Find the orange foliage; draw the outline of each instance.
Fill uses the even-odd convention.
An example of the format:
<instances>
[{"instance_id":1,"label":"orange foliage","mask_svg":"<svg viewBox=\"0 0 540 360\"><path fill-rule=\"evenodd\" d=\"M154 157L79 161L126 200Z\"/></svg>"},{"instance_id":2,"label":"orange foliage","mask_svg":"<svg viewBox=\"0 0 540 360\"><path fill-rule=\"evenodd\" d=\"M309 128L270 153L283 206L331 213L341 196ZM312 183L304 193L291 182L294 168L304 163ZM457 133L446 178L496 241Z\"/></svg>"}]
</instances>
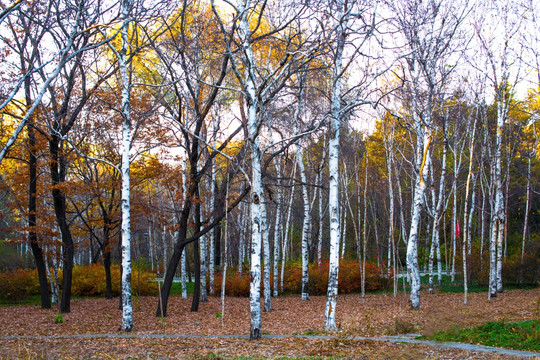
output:
<instances>
[{"instance_id":1,"label":"orange foliage","mask_svg":"<svg viewBox=\"0 0 540 360\"><path fill-rule=\"evenodd\" d=\"M340 293L356 293L361 292L361 279L360 266L358 262L354 260L340 260L339 283L338 289ZM321 295L326 294L328 283L329 261L327 260L322 262L320 267L315 264L309 265L309 295ZM371 291L384 290L391 284L391 280L383 269L378 267L372 263L366 263L366 272L365 287L366 291ZM300 263L292 263L285 269L284 282L285 292L294 293L300 293L301 289L301 284L302 272Z\"/></svg>"},{"instance_id":2,"label":"orange foliage","mask_svg":"<svg viewBox=\"0 0 540 360\"><path fill-rule=\"evenodd\" d=\"M360 266L358 262L354 260L340 260L339 285L339 293L357 293L361 292L361 285ZM329 262L324 260L319 268L316 264L309 265L309 295L322 295L326 294L328 283ZM365 287L366 291L375 291L387 289L392 282L392 279L388 277L386 268L382 267L378 267L372 263L366 263L366 272ZM226 281L226 295L231 296L249 296L250 280L249 273L228 273ZM302 271L300 262L296 262L287 264L284 275L284 289L286 293L301 293L301 287ZM215 276L215 288L216 294L221 294L221 289L222 275L218 272ZM265 288L261 279L261 294ZM270 284L273 284L273 276L271 276Z\"/></svg>"},{"instance_id":3,"label":"orange foliage","mask_svg":"<svg viewBox=\"0 0 540 360\"><path fill-rule=\"evenodd\" d=\"M39 282L37 272L37 270L27 270L17 269L17 270L5 272L0 272L0 298L10 300L21 300L33 294L39 294Z\"/></svg>"},{"instance_id":4,"label":"orange foliage","mask_svg":"<svg viewBox=\"0 0 540 360\"><path fill-rule=\"evenodd\" d=\"M8 272L0 272L0 298L10 300L21 300L31 295L39 295L39 281L36 269L24 270L21 269ZM102 265L97 264L86 266L75 266L73 270L72 293L75 296L104 296L106 291L105 271ZM155 281L155 274L144 272L134 268L132 270L132 290L134 294L141 295L158 295L158 287ZM112 287L113 295L119 295L120 291L120 269L118 265L112 265L111 269ZM62 284L62 271L59 269L59 283Z\"/></svg>"}]
</instances>

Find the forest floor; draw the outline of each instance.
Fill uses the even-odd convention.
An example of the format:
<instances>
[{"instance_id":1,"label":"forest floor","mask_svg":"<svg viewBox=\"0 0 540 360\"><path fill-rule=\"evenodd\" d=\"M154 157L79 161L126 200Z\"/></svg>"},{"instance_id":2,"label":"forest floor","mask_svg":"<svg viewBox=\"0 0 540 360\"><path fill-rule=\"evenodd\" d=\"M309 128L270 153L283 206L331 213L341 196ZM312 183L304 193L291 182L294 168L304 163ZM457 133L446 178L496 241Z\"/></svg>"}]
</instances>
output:
<instances>
[{"instance_id":1,"label":"forest floor","mask_svg":"<svg viewBox=\"0 0 540 360\"><path fill-rule=\"evenodd\" d=\"M540 318L540 288L530 290L509 290L488 302L486 293L469 293L469 305L463 305L463 294L430 294L421 292L421 310L411 310L404 293L395 298L390 294L367 295L363 305L360 294L339 295L336 318L340 331L337 338L297 337L292 335L326 335L323 331L324 296L312 296L310 301L302 302L299 296L290 295L271 299L274 311L262 313L262 335L291 335L284 338L264 338L256 342L237 337L208 337L208 335L249 335L250 322L249 298L227 298L223 318L220 298L209 296L209 302L200 304L198 313L190 312L191 297L187 301L175 296L169 300L168 315L163 321L154 316L158 302L158 297L135 297L134 302L134 334L138 336L148 334L197 335L202 337L105 337L54 337L56 335L97 334L123 334L117 330L121 322L121 313L118 309L118 299L112 300L93 298L72 300L70 314L63 314L63 323L55 323L58 311L54 309L45 310L35 306L20 306L0 307L0 358L19 358L23 359L46 358L121 359L192 358L196 359L242 357L259 358L292 357L323 358L330 357L362 359L512 359L510 355L473 352L457 349L447 349L419 344L409 344L351 339L350 337L376 337L409 333L429 335L435 331L477 326L489 321L516 321Z\"/></svg>"}]
</instances>

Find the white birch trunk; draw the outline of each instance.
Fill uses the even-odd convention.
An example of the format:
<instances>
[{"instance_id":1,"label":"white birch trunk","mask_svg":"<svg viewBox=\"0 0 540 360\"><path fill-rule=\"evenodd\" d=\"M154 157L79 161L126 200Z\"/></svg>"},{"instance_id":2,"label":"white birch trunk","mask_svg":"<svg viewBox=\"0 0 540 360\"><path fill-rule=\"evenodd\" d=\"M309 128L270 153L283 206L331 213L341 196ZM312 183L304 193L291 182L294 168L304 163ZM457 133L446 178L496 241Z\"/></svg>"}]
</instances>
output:
<instances>
[{"instance_id":1,"label":"white birch trunk","mask_svg":"<svg viewBox=\"0 0 540 360\"><path fill-rule=\"evenodd\" d=\"M308 243L310 220L310 208L308 191L307 186L307 180L300 145L297 143L296 158L302 184L303 204L304 214L301 245L302 247L302 280L301 295L302 301L309 300L308 286L309 278L309 273L308 264L309 260L308 255Z\"/></svg>"},{"instance_id":2,"label":"white birch trunk","mask_svg":"<svg viewBox=\"0 0 540 360\"><path fill-rule=\"evenodd\" d=\"M164 224L162 229L163 255L163 274L167 273L166 272L166 266L168 258L167 234L166 227ZM153 260L152 263L153 265Z\"/></svg>"},{"instance_id":3,"label":"white birch trunk","mask_svg":"<svg viewBox=\"0 0 540 360\"><path fill-rule=\"evenodd\" d=\"M457 185L458 169L456 155L454 152L454 175L452 188L453 196L452 220L452 258L451 279L451 283L455 282L455 275L456 241L456 237L457 215ZM457 150L457 145L456 148Z\"/></svg>"},{"instance_id":4,"label":"white birch trunk","mask_svg":"<svg viewBox=\"0 0 540 360\"><path fill-rule=\"evenodd\" d=\"M258 97L256 92L254 56L250 41L251 35L247 14L251 5L250 1L237 1L237 10L240 16L239 23L239 34L245 65L245 75L244 86L247 99L247 119L248 137L251 147L251 166L252 170L251 187L251 224L252 228L251 237L251 256L250 273L251 277L250 286L250 307L251 317L250 340L255 340L261 338L261 316L260 293L261 269L261 250L264 227L263 212L261 208L263 199L262 174L261 171L262 155L258 140L259 122L257 117Z\"/></svg>"},{"instance_id":5,"label":"white birch trunk","mask_svg":"<svg viewBox=\"0 0 540 360\"><path fill-rule=\"evenodd\" d=\"M251 242L251 259L250 274L251 276L250 289L251 328L250 333L250 339L254 340L260 338L261 334L261 317L260 294L261 268L261 247L263 227L263 222L261 210L262 191L261 164L260 152L257 139L252 140L252 152L251 156L252 170L252 186L251 191L252 195L251 210L252 237ZM255 117L256 115L256 109L252 106L249 110L250 133L256 131Z\"/></svg>"},{"instance_id":6,"label":"white birch trunk","mask_svg":"<svg viewBox=\"0 0 540 360\"><path fill-rule=\"evenodd\" d=\"M150 263L152 271L154 270L154 258L152 242L152 228L150 219L148 219L148 236L147 238L149 251ZM159 267L159 262L158 265Z\"/></svg>"},{"instance_id":7,"label":"white birch trunk","mask_svg":"<svg viewBox=\"0 0 540 360\"><path fill-rule=\"evenodd\" d=\"M283 201L283 190L281 186L281 154L274 160L276 171L278 192L277 196L276 215L276 219L274 235L274 246L273 269L274 280L273 285L273 296L276 297L278 296L279 273L279 262L281 242L282 230L281 210Z\"/></svg>"},{"instance_id":8,"label":"white birch trunk","mask_svg":"<svg viewBox=\"0 0 540 360\"><path fill-rule=\"evenodd\" d=\"M323 232L323 217L322 194L322 177L324 165L326 157L326 138L323 133L323 147L321 161L319 165L317 177L318 193L318 220L319 226L317 246L317 260L319 267L321 264L322 254Z\"/></svg>"},{"instance_id":9,"label":"white birch trunk","mask_svg":"<svg viewBox=\"0 0 540 360\"><path fill-rule=\"evenodd\" d=\"M206 236L203 235L200 239L199 245L200 249L201 263L200 279L201 293L201 302L208 302L207 293L206 274L207 276L207 257L206 244L207 246ZM203 216L201 211L200 219L201 223L204 221ZM201 207L202 209L202 204Z\"/></svg>"},{"instance_id":10,"label":"white birch trunk","mask_svg":"<svg viewBox=\"0 0 540 360\"><path fill-rule=\"evenodd\" d=\"M215 294L214 282L215 284L215 246L214 241L215 227L209 233L209 270L209 280L210 296ZM215 197L216 167L215 158L212 161L211 173L210 196L210 212L213 214L215 210ZM214 127L214 147L216 147L216 139L219 125L218 114L216 109L213 123ZM239 272L242 273L241 265L241 261L239 261ZM214 217L210 217L210 221L213 221ZM242 241L243 239L242 235L241 237Z\"/></svg>"},{"instance_id":11,"label":"white birch trunk","mask_svg":"<svg viewBox=\"0 0 540 360\"><path fill-rule=\"evenodd\" d=\"M362 258L361 279L361 283L362 303L365 304L365 269L367 242L367 207L368 203L367 200L368 170L369 160L368 147L368 143L366 140L365 161L366 161L365 166L364 192L363 203L364 216L363 221L362 249Z\"/></svg>"},{"instance_id":12,"label":"white birch trunk","mask_svg":"<svg viewBox=\"0 0 540 360\"><path fill-rule=\"evenodd\" d=\"M341 256L340 254L341 259L343 259L345 254L346 242L347 238L346 234L347 224L347 212L345 208L345 206L343 206L340 212L340 214L342 218L341 239L340 245L341 247ZM344 196L347 196L346 191L344 191Z\"/></svg>"},{"instance_id":13,"label":"white birch trunk","mask_svg":"<svg viewBox=\"0 0 540 360\"><path fill-rule=\"evenodd\" d=\"M186 255L186 248L182 249L181 262L181 284L182 292L181 296L185 301L187 298L187 278ZM186 174L187 170L187 154L184 160L184 164L182 174L182 196L183 204L186 200L187 188L187 178ZM178 229L175 232L175 239L178 234ZM177 222L176 213L175 215L175 222Z\"/></svg>"},{"instance_id":14,"label":"white birch trunk","mask_svg":"<svg viewBox=\"0 0 540 360\"><path fill-rule=\"evenodd\" d=\"M321 265L322 255L323 230L323 216L322 211L323 213L322 204L322 170L317 174L318 196L318 228L317 251L317 263L319 267Z\"/></svg>"},{"instance_id":15,"label":"white birch trunk","mask_svg":"<svg viewBox=\"0 0 540 360\"><path fill-rule=\"evenodd\" d=\"M531 160L532 154L530 154L528 158L527 176L526 195L525 217L524 220L522 240L521 259L522 266L524 263L525 246L528 239L528 226L529 220L530 202L531 184L530 186L531 172Z\"/></svg>"},{"instance_id":16,"label":"white birch trunk","mask_svg":"<svg viewBox=\"0 0 540 360\"><path fill-rule=\"evenodd\" d=\"M433 278L433 269L435 252L437 252L438 274L438 285L441 286L442 280L442 267L440 251L440 224L442 208L444 201L447 154L447 142L445 138L443 148L443 152L441 166L441 173L437 201L435 206L434 174L432 170L431 173L433 179L432 184L433 210L433 220L432 241L429 258L429 293L434 293ZM446 138L446 119L445 117L444 130L444 135ZM432 168L431 163L430 166Z\"/></svg>"},{"instance_id":17,"label":"white birch trunk","mask_svg":"<svg viewBox=\"0 0 540 360\"><path fill-rule=\"evenodd\" d=\"M335 55L333 67L332 83L333 85L331 99L331 113L329 135L329 148L328 152L329 170L329 206L330 228L329 257L329 275L326 304L325 309L325 325L324 327L326 331L337 331L335 316L337 303L338 285L339 259L340 232L339 225L339 147L341 112L341 78L343 54L346 37L346 31L348 24L348 14L344 14L344 0L337 0L337 10L335 27L337 32L336 35Z\"/></svg>"},{"instance_id":18,"label":"white birch trunk","mask_svg":"<svg viewBox=\"0 0 540 360\"><path fill-rule=\"evenodd\" d=\"M470 184L472 177L474 182L473 171L473 162L474 148L476 125L476 120L473 125L473 129L471 139L471 143L469 153L469 168L466 185L465 193L464 210L464 214L462 244L462 251L463 273L464 295L464 304L467 305L468 301L467 264L467 240L469 239L469 235L470 227L468 223L468 216L469 196Z\"/></svg>"},{"instance_id":19,"label":"white birch trunk","mask_svg":"<svg viewBox=\"0 0 540 360\"><path fill-rule=\"evenodd\" d=\"M284 272L286 261L286 253L290 227L292 204L294 196L294 180L292 183L289 200L287 214L285 234L283 239L282 252L282 259L281 274L281 278L280 276L281 282L280 286L282 293L284 290ZM293 173L291 178L294 179L296 171L296 162L293 169Z\"/></svg>"},{"instance_id":20,"label":"white birch trunk","mask_svg":"<svg viewBox=\"0 0 540 360\"><path fill-rule=\"evenodd\" d=\"M270 276L271 270L270 253L269 232L269 228L267 218L266 204L263 191L261 191L261 202L260 206L261 210L262 228L262 236L264 251L263 250L264 260L264 278L263 276L264 288L263 290L264 294L264 312L273 310L271 302L271 287Z\"/></svg>"},{"instance_id":21,"label":"white birch trunk","mask_svg":"<svg viewBox=\"0 0 540 360\"><path fill-rule=\"evenodd\" d=\"M122 46L118 58L121 76L122 90L122 99L121 110L123 118L122 131L121 170L122 175L121 204L122 221L121 226L122 277L121 285L122 307L122 321L121 330L127 332L132 330L133 326L133 315L131 293L131 230L130 203L130 153L132 137L132 133L130 97L130 87L127 67L128 63L127 53L129 44L128 35L128 30L130 22L130 11L132 4L130 0L123 0L122 5L122 12L123 22L121 32Z\"/></svg>"},{"instance_id":22,"label":"white birch trunk","mask_svg":"<svg viewBox=\"0 0 540 360\"><path fill-rule=\"evenodd\" d=\"M420 309L420 275L418 261L418 243L420 216L429 168L430 158L430 149L431 135L429 127L430 121L427 119L422 120L414 108L413 116L417 132L416 155L416 161L417 171L415 180L413 204L410 233L407 245L407 270L411 283L410 300L412 309Z\"/></svg>"},{"instance_id":23,"label":"white birch trunk","mask_svg":"<svg viewBox=\"0 0 540 360\"><path fill-rule=\"evenodd\" d=\"M386 155L387 175L389 199L389 213L388 244L388 252L387 256L388 262L388 275L392 275L390 270L393 265L394 278L393 285L394 297L397 297L397 286L395 272L396 267L394 235L394 225L395 221L394 218L395 214L394 195L392 168L394 155L393 152L393 145L394 129L392 125L392 131L388 138L384 137L384 142Z\"/></svg>"},{"instance_id":24,"label":"white birch trunk","mask_svg":"<svg viewBox=\"0 0 540 360\"><path fill-rule=\"evenodd\" d=\"M57 260L59 255L58 246L53 244L54 248L54 256L52 257L52 261L53 277L51 283L51 303L54 304L58 303L59 295L59 287L58 266L58 260Z\"/></svg>"},{"instance_id":25,"label":"white birch trunk","mask_svg":"<svg viewBox=\"0 0 540 360\"><path fill-rule=\"evenodd\" d=\"M502 148L502 136L505 119L508 110L504 91L502 91L497 102L497 121L496 142L494 156L494 174L493 174L495 185L495 201L494 210L492 216L492 240L496 253L490 256L496 257L496 263L491 264L493 272L492 296L494 295L493 286L497 292L503 292L502 277L502 249L504 233L504 223L505 215L502 176L501 156Z\"/></svg>"},{"instance_id":26,"label":"white birch trunk","mask_svg":"<svg viewBox=\"0 0 540 360\"><path fill-rule=\"evenodd\" d=\"M241 274L243 273L243 266L245 255L245 249L246 239L248 232L248 218L247 214L248 210L248 206L246 202L243 211L242 209L243 223L243 231L240 235L239 243L238 264L238 270L237 272Z\"/></svg>"}]
</instances>

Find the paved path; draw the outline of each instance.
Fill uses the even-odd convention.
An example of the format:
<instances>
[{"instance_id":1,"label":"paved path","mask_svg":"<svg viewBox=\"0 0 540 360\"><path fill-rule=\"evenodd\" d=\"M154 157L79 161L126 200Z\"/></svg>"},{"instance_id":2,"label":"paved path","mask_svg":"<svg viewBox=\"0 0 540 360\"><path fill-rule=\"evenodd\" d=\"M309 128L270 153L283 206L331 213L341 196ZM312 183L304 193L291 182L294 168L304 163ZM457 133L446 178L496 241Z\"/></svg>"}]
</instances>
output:
<instances>
[{"instance_id":1,"label":"paved path","mask_svg":"<svg viewBox=\"0 0 540 360\"><path fill-rule=\"evenodd\" d=\"M324 335L264 335L261 337L272 339L296 338L317 339L340 339L365 341L363 340L400 343L409 343L425 345L445 349L455 349L473 352L489 353L514 356L528 358L536 358L540 359L540 352L535 352L507 349L478 345L450 342L441 342L416 339L417 334L409 334L405 335L376 337L356 337ZM35 336L1 336L0 339L10 340L27 339L55 339L96 338L223 338L230 339L234 338L249 339L249 335L203 335L181 334L144 334L126 333L124 334L78 334Z\"/></svg>"}]
</instances>

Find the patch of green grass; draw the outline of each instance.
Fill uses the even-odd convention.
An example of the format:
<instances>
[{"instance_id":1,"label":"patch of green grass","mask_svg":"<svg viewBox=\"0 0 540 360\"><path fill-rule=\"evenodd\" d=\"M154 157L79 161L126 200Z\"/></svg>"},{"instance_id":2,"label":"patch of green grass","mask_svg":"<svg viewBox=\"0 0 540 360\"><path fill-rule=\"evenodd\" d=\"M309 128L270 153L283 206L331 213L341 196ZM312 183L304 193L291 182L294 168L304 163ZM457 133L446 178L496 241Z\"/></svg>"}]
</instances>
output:
<instances>
[{"instance_id":1,"label":"patch of green grass","mask_svg":"<svg viewBox=\"0 0 540 360\"><path fill-rule=\"evenodd\" d=\"M173 282L170 294L173 295L181 295L182 293L181 283L179 282ZM193 294L194 290L194 282L187 282L186 284L188 294Z\"/></svg>"},{"instance_id":2,"label":"patch of green grass","mask_svg":"<svg viewBox=\"0 0 540 360\"><path fill-rule=\"evenodd\" d=\"M63 314L57 314L54 319L54 322L58 324L64 322L64 319Z\"/></svg>"},{"instance_id":3,"label":"patch of green grass","mask_svg":"<svg viewBox=\"0 0 540 360\"><path fill-rule=\"evenodd\" d=\"M34 305L38 306L41 305L41 299L40 295L31 295L31 296L18 300L11 300L0 298L0 306L10 306L29 305Z\"/></svg>"},{"instance_id":4,"label":"patch of green grass","mask_svg":"<svg viewBox=\"0 0 540 360\"><path fill-rule=\"evenodd\" d=\"M528 320L530 321L512 322L506 322L502 321L494 322L490 322L472 329L456 329L448 331L437 332L432 336L423 338L431 339L439 341L447 341L468 343L522 350L540 351L540 320Z\"/></svg>"},{"instance_id":5,"label":"patch of green grass","mask_svg":"<svg viewBox=\"0 0 540 360\"><path fill-rule=\"evenodd\" d=\"M304 331L303 335L321 335L325 333L321 331L317 331L309 330L305 332Z\"/></svg>"}]
</instances>

